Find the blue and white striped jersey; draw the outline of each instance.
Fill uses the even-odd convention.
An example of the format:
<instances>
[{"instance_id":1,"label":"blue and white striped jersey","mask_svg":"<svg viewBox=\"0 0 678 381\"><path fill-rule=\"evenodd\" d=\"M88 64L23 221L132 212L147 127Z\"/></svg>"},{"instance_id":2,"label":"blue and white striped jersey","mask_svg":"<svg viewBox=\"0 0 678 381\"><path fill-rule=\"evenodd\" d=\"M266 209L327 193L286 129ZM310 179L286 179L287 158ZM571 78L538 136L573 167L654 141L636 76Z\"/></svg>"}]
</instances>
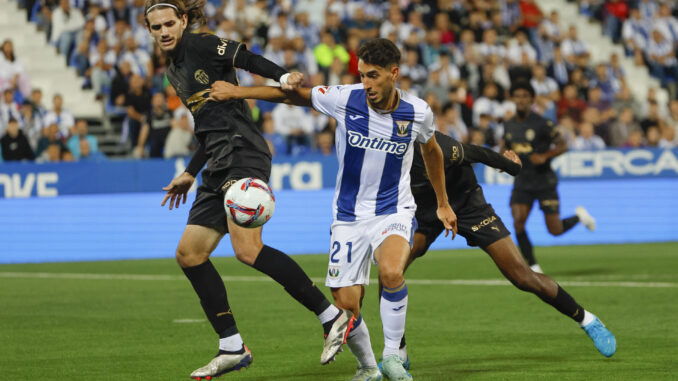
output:
<instances>
[{"instance_id":1,"label":"blue and white striped jersey","mask_svg":"<svg viewBox=\"0 0 678 381\"><path fill-rule=\"evenodd\" d=\"M316 87L312 89L311 98L313 107L320 112L336 119L337 125L335 136L336 148L339 164L333 205L335 221L355 221L379 215L386 215L405 210L414 211L416 207L410 188L410 178L409 173L413 158L412 144L416 141L424 144L433 136L435 129L433 113L427 103L421 99L399 90L399 102L395 111L388 113L382 113L370 107L362 84L344 86Z\"/></svg>"}]
</instances>

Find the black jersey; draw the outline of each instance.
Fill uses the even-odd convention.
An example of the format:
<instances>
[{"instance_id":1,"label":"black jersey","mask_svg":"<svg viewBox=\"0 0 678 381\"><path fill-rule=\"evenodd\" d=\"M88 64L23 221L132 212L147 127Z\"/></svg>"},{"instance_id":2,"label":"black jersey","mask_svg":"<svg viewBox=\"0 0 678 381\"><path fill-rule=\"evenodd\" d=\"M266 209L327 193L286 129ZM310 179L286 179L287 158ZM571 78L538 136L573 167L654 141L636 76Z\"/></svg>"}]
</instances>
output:
<instances>
[{"instance_id":1,"label":"black jersey","mask_svg":"<svg viewBox=\"0 0 678 381\"><path fill-rule=\"evenodd\" d=\"M462 211L466 207L472 207L477 204L482 205L486 203L471 164L477 162L481 162L494 168L501 169L512 175L516 175L521 170L519 165L489 149L473 145L468 145L460 142L447 135L436 132L435 137L443 152L446 183L446 188L450 204L455 212ZM415 152L410 173L412 193L418 208L435 208L437 204L435 193L427 175L424 162L419 144L415 144Z\"/></svg>"},{"instance_id":2,"label":"black jersey","mask_svg":"<svg viewBox=\"0 0 678 381\"><path fill-rule=\"evenodd\" d=\"M251 112L245 100L233 100L222 102L208 101L211 86L214 82L220 80L229 82L237 85L238 81L235 68L243 66L241 56L251 55L243 43L220 38L211 34L196 34L186 31L170 57L170 64L166 72L169 81L175 88L184 105L191 111L195 120L195 132L200 142L200 134L209 131L224 131L234 139L239 138L246 140L257 149L270 155L265 141L251 118ZM286 73L280 67L279 72Z\"/></svg>"},{"instance_id":3,"label":"black jersey","mask_svg":"<svg viewBox=\"0 0 678 381\"><path fill-rule=\"evenodd\" d=\"M544 153L550 150L552 146L560 136L552 122L531 111L523 121L513 117L504 124L504 137L505 147L512 150L518 154L523 164L523 168L515 180L514 187L520 189L542 189L555 187L557 183L557 177L551 166L551 159L540 165L534 165L528 157L533 153Z\"/></svg>"}]
</instances>

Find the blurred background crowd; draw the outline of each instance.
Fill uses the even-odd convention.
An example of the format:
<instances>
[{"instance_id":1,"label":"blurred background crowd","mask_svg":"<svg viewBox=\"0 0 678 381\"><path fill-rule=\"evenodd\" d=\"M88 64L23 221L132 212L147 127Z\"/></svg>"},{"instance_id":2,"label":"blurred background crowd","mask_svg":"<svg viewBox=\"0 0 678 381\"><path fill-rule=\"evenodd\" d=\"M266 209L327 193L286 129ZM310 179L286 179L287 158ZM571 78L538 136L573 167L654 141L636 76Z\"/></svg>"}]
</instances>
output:
<instances>
[{"instance_id":1,"label":"blurred background crowd","mask_svg":"<svg viewBox=\"0 0 678 381\"><path fill-rule=\"evenodd\" d=\"M640 94L628 85L618 54L594 63L590 45L574 24L562 19L557 11L545 13L537 0L210 0L204 10L209 22L199 31L246 43L248 49L291 71L304 72L308 86L359 83L356 52L362 41L376 37L390 38L402 51L399 87L426 100L434 111L438 129L461 141L501 149L504 122L516 112L508 93L511 83L519 79L529 80L537 93L534 111L555 122L573 150L601 149L607 147L676 147L678 143L678 18L678 1L639 0L577 0L580 13L601 26L613 42L623 45L625 54L650 72L669 94L669 101L660 101L655 88ZM19 5L27 10L28 22L36 23L47 39L82 78L84 88L91 88L105 106L105 114L120 119L120 143L127 158L188 156L195 147L192 118L164 76L168 63L145 29L143 0L19 0ZM40 88L33 88L10 39L2 42L0 58L0 140L3 159L49 161L104 160L95 136L88 133L88 120L74 118L63 106L64 93L43 101ZM274 155L333 154L334 121L312 110L249 100L253 118L264 134ZM239 70L240 83L245 86L267 84L264 79Z\"/></svg>"}]
</instances>

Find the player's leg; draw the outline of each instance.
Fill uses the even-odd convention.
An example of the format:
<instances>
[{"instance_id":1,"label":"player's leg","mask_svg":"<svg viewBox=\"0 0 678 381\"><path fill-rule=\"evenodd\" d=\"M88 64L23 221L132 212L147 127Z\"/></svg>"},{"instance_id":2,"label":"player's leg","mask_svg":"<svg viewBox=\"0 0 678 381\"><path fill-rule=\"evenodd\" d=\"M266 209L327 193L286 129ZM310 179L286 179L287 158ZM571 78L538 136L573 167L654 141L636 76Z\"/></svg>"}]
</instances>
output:
<instances>
[{"instance_id":1,"label":"player's leg","mask_svg":"<svg viewBox=\"0 0 678 381\"><path fill-rule=\"evenodd\" d=\"M336 305L340 308L349 310L357 317L346 339L347 345L358 361L358 368L352 380L369 381L381 379L381 373L377 366L375 356L372 347L367 324L363 319L360 313L360 309L364 295L364 286L360 285L347 286L349 287L332 288L332 294Z\"/></svg>"},{"instance_id":2,"label":"player's leg","mask_svg":"<svg viewBox=\"0 0 678 381\"><path fill-rule=\"evenodd\" d=\"M237 225L229 219L228 226L232 244L236 257L242 262L267 275L283 286L290 295L309 310L315 313L323 326L324 332L326 337L325 346L321 360L324 364L340 350L346 333L350 329L349 324L353 315L345 312L330 303L325 296L310 279L300 266L289 256L278 250L263 244L261 237L262 228L244 228ZM337 335L341 336L339 344Z\"/></svg>"},{"instance_id":3,"label":"player's leg","mask_svg":"<svg viewBox=\"0 0 678 381\"><path fill-rule=\"evenodd\" d=\"M211 228L188 224L179 243L176 253L176 259L196 292L207 317L215 331L219 336L219 351L216 357L205 366L194 371L190 376L196 379L207 377L213 377L248 366L252 361L252 356L245 346L236 326L233 314L229 305L225 288L222 278L209 260L209 256L223 237L223 233Z\"/></svg>"},{"instance_id":4,"label":"player's leg","mask_svg":"<svg viewBox=\"0 0 678 381\"><path fill-rule=\"evenodd\" d=\"M595 221L584 208L580 206L576 208L575 215L562 219L560 218L559 209L559 196L555 188L544 192L541 192L539 196L540 207L544 214L545 222L550 235L559 236L573 228L577 223L581 222L590 230L595 230Z\"/></svg>"},{"instance_id":5,"label":"player's leg","mask_svg":"<svg viewBox=\"0 0 678 381\"><path fill-rule=\"evenodd\" d=\"M504 276L514 285L521 290L533 293L545 302L551 305L563 314L576 321L587 333L591 338L599 351L606 356L611 356L616 351L616 342L614 337L600 322L595 315L587 311L576 302L573 297L547 275L532 271L521 258L517 248L509 236L507 236L483 248L491 257Z\"/></svg>"},{"instance_id":6,"label":"player's leg","mask_svg":"<svg viewBox=\"0 0 678 381\"><path fill-rule=\"evenodd\" d=\"M514 189L512 193L510 205L514 224L515 233L522 256L532 269L541 273L541 269L535 258L532 244L525 229L526 221L531 211L533 200L527 193L519 192Z\"/></svg>"},{"instance_id":7,"label":"player's leg","mask_svg":"<svg viewBox=\"0 0 678 381\"><path fill-rule=\"evenodd\" d=\"M410 244L403 236L393 234L385 238L375 252L375 259L378 265L380 282L384 285L380 302L380 313L382 321L384 335L383 366L382 370L389 379L407 380L412 378L404 368L399 355L400 344L404 335L408 300L408 292L404 277L404 272L410 253Z\"/></svg>"}]
</instances>

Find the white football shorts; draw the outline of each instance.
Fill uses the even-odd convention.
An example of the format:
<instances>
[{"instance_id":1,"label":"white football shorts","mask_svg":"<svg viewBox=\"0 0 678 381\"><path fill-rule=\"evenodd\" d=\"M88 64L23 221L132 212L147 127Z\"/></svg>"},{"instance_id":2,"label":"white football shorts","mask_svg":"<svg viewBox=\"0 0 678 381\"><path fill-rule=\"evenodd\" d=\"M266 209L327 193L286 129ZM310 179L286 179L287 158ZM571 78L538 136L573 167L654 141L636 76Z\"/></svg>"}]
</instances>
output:
<instances>
[{"instance_id":1,"label":"white football shorts","mask_svg":"<svg viewBox=\"0 0 678 381\"><path fill-rule=\"evenodd\" d=\"M373 254L386 237L393 235L400 235L412 245L413 235L416 229L416 222L413 212L406 211L393 214L377 216L359 221L334 221L331 227L330 253L326 281L325 285L331 288L337 288L355 285L368 285L370 273L370 260L376 264Z\"/></svg>"}]
</instances>

